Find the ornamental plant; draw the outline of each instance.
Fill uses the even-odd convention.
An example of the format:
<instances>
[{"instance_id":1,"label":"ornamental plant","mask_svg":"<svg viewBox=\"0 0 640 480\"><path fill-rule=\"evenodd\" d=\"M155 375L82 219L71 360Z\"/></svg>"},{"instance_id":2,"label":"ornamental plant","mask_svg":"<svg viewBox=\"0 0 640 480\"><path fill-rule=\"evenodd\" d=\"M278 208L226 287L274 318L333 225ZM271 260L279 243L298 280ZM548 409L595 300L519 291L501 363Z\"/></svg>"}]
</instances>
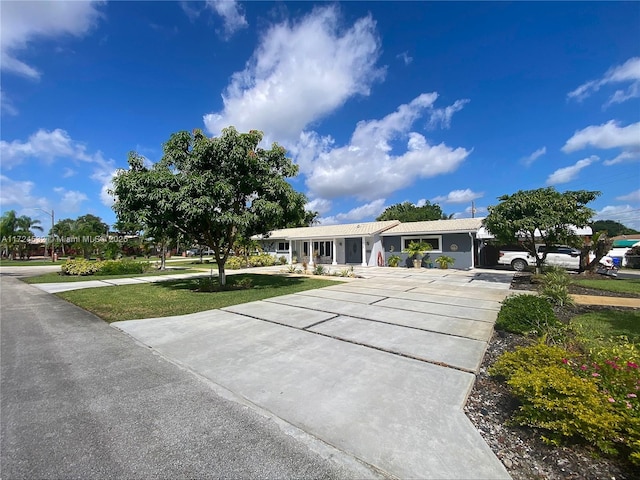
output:
<instances>
[{"instance_id":1,"label":"ornamental plant","mask_svg":"<svg viewBox=\"0 0 640 480\"><path fill-rule=\"evenodd\" d=\"M531 334L540 337L548 334L552 331L563 326L556 316L549 302L545 299L535 295L515 295L504 299L495 324L497 329L520 334Z\"/></svg>"}]
</instances>

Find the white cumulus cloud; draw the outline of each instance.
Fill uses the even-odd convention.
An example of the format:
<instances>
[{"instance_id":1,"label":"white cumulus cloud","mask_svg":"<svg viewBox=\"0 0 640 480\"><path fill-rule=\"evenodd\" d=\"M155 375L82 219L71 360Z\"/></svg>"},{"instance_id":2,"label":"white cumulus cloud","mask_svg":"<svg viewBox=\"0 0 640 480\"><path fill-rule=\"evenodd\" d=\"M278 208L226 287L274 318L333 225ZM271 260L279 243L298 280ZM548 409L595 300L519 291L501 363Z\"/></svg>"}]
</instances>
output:
<instances>
[{"instance_id":1,"label":"white cumulus cloud","mask_svg":"<svg viewBox=\"0 0 640 480\"><path fill-rule=\"evenodd\" d=\"M626 195L616 197L616 200L634 203L640 203L640 189L638 189Z\"/></svg>"},{"instance_id":2,"label":"white cumulus cloud","mask_svg":"<svg viewBox=\"0 0 640 480\"><path fill-rule=\"evenodd\" d=\"M260 129L271 139L281 142L296 140L306 126L338 108L354 95L368 95L372 84L383 77L384 70L375 66L380 53L380 44L373 19L369 16L361 18L348 28L342 28L338 7L331 5L317 8L298 22L285 22L274 25L267 31L244 70L233 74L231 81L222 97L224 106L223 110L205 115L204 122L209 132L215 135L219 134L222 128L233 125L239 130Z\"/></svg>"},{"instance_id":3,"label":"white cumulus cloud","mask_svg":"<svg viewBox=\"0 0 640 480\"><path fill-rule=\"evenodd\" d=\"M51 131L40 129L29 137L27 141L14 140L10 142L0 140L0 156L4 168L9 169L29 158L33 158L47 162L52 162L60 159L75 162L82 162L93 165L93 172L90 178L102 183L101 199L105 205L110 206L113 201L107 191L110 187L112 178L116 170L114 160L104 158L101 152L89 153L85 145L72 139L66 131L61 129L55 129ZM63 174L63 178L75 172L68 167Z\"/></svg>"},{"instance_id":4,"label":"white cumulus cloud","mask_svg":"<svg viewBox=\"0 0 640 480\"><path fill-rule=\"evenodd\" d=\"M310 200L305 206L305 210L310 211L318 212L319 215L323 215L331 210L332 206L332 202L329 200L321 198L316 198Z\"/></svg>"},{"instance_id":5,"label":"white cumulus cloud","mask_svg":"<svg viewBox=\"0 0 640 480\"><path fill-rule=\"evenodd\" d=\"M605 166L609 166L629 161L633 161L640 160L640 149L636 150L623 151L615 157L609 160L604 161L603 163Z\"/></svg>"},{"instance_id":6,"label":"white cumulus cloud","mask_svg":"<svg viewBox=\"0 0 640 480\"><path fill-rule=\"evenodd\" d=\"M442 128L446 129L450 128L451 121L453 114L461 110L471 100L467 99L461 99L454 102L454 104L441 109L435 109L432 111L430 119L428 123L428 128L432 129L439 126Z\"/></svg>"},{"instance_id":7,"label":"white cumulus cloud","mask_svg":"<svg viewBox=\"0 0 640 480\"><path fill-rule=\"evenodd\" d=\"M385 208L385 198L381 198L352 209L345 213L339 213L333 216L319 218L319 224L324 225L330 225L355 222L373 217L377 217Z\"/></svg>"},{"instance_id":8,"label":"white cumulus cloud","mask_svg":"<svg viewBox=\"0 0 640 480\"><path fill-rule=\"evenodd\" d=\"M612 120L604 124L597 126L589 126L581 130L575 132L573 136L568 140L562 148L563 152L568 153L583 149L589 146L601 149L620 148L625 148L640 149L640 122L634 123L621 128L616 121Z\"/></svg>"},{"instance_id":9,"label":"white cumulus cloud","mask_svg":"<svg viewBox=\"0 0 640 480\"><path fill-rule=\"evenodd\" d=\"M39 79L41 74L36 67L26 64L17 57L19 51L25 49L29 43L40 38L49 38L67 35L81 36L86 34L96 23L101 15L98 7L105 2L87 1L53 1L43 2L21 1L2 2L2 9L0 35L0 64L3 71L17 74L34 79Z\"/></svg>"},{"instance_id":10,"label":"white cumulus cloud","mask_svg":"<svg viewBox=\"0 0 640 480\"><path fill-rule=\"evenodd\" d=\"M640 96L640 57L632 57L623 64L611 68L599 79L586 82L575 89L568 94L568 98L581 101L597 91L603 86L611 84L621 84L628 83L627 89L619 89L614 92L605 105L606 106L616 103L621 103L629 99Z\"/></svg>"},{"instance_id":11,"label":"white cumulus cloud","mask_svg":"<svg viewBox=\"0 0 640 480\"><path fill-rule=\"evenodd\" d=\"M555 185L569 182L578 176L579 172L600 159L594 155L592 156L578 161L573 165L558 169L549 176L546 181L547 185Z\"/></svg>"},{"instance_id":12,"label":"white cumulus cloud","mask_svg":"<svg viewBox=\"0 0 640 480\"><path fill-rule=\"evenodd\" d=\"M61 196L60 202L59 200L60 209L66 212L78 212L83 202L87 201L88 199L87 195L83 193L78 191L68 190L62 187L57 187L53 190Z\"/></svg>"},{"instance_id":13,"label":"white cumulus cloud","mask_svg":"<svg viewBox=\"0 0 640 480\"><path fill-rule=\"evenodd\" d=\"M461 147L453 148L441 143L433 146L422 134L410 130L416 120L430 111L437 97L436 93L420 94L408 104L403 104L394 112L378 120L361 121L357 125L348 145L334 148L332 143L319 140L317 135L306 135L304 147L299 145L291 150L306 159L300 164L301 170L306 177L306 183L312 196L330 199L341 196L352 196L369 201L383 197L412 183L418 178L425 178L455 171L471 152ZM391 142L401 139L405 142L401 152L394 153ZM314 147L319 149L309 153Z\"/></svg>"},{"instance_id":14,"label":"white cumulus cloud","mask_svg":"<svg viewBox=\"0 0 640 480\"><path fill-rule=\"evenodd\" d=\"M432 201L434 203L468 203L483 196L485 192L474 192L470 189L458 190L454 190L450 192L444 196L439 196L435 197Z\"/></svg>"},{"instance_id":15,"label":"white cumulus cloud","mask_svg":"<svg viewBox=\"0 0 640 480\"><path fill-rule=\"evenodd\" d=\"M247 20L242 12L239 4L234 0L207 0L207 5L222 17L224 24L225 36L229 37L239 30L248 26Z\"/></svg>"},{"instance_id":16,"label":"white cumulus cloud","mask_svg":"<svg viewBox=\"0 0 640 480\"><path fill-rule=\"evenodd\" d=\"M544 146L532 153L528 156L521 159L521 163L528 167L534 163L539 157L545 154L546 154L546 147Z\"/></svg>"},{"instance_id":17,"label":"white cumulus cloud","mask_svg":"<svg viewBox=\"0 0 640 480\"><path fill-rule=\"evenodd\" d=\"M48 202L46 198L42 197L33 197L32 192L35 185L30 181L24 181L14 180L4 175L0 175L0 207L4 208L16 205L26 209L41 208L45 209L48 208Z\"/></svg>"}]
</instances>

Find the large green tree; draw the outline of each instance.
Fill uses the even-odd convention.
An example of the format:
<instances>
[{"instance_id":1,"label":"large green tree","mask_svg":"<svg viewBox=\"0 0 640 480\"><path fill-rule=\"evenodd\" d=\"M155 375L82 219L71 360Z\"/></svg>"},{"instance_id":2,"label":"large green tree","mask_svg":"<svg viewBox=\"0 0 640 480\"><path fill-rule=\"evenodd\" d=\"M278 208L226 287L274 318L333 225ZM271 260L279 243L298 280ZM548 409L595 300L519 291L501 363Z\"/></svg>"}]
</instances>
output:
<instances>
[{"instance_id":1,"label":"large green tree","mask_svg":"<svg viewBox=\"0 0 640 480\"><path fill-rule=\"evenodd\" d=\"M440 206L436 204L431 204L428 200L425 204L419 207L409 202L400 203L392 205L386 208L383 213L376 218L377 221L396 220L403 222L428 221L450 218L444 214Z\"/></svg>"},{"instance_id":2,"label":"large green tree","mask_svg":"<svg viewBox=\"0 0 640 480\"><path fill-rule=\"evenodd\" d=\"M175 235L179 232L196 243L209 246L213 250L221 286L226 283L224 266L237 237L247 238L292 224L304 222L306 197L294 190L286 179L297 175L298 169L286 155L284 148L274 143L270 150L258 147L263 137L261 132L255 130L240 134L234 127L225 128L219 137L209 138L199 130L176 132L164 145L164 154L160 162L148 168L137 154L129 156L129 170L119 171L114 180L115 210L119 218L131 221L137 218L147 227L151 225L170 231Z\"/></svg>"},{"instance_id":3,"label":"large green tree","mask_svg":"<svg viewBox=\"0 0 640 480\"><path fill-rule=\"evenodd\" d=\"M561 244L582 247L582 239L575 234L572 227L583 227L589 224L595 212L586 205L599 196L600 192L583 190L560 193L551 187L522 191L499 197L500 203L488 208L489 213L483 222L487 229L503 244L510 244L519 237L530 255L536 258L536 270L540 272L547 255L546 251L540 254L537 251L537 243L549 246Z\"/></svg>"},{"instance_id":4,"label":"large green tree","mask_svg":"<svg viewBox=\"0 0 640 480\"><path fill-rule=\"evenodd\" d=\"M639 232L620 223L616 221L612 220L598 220L593 222L592 226L593 232L601 231L605 231L608 236L611 237L622 235L638 234Z\"/></svg>"}]
</instances>

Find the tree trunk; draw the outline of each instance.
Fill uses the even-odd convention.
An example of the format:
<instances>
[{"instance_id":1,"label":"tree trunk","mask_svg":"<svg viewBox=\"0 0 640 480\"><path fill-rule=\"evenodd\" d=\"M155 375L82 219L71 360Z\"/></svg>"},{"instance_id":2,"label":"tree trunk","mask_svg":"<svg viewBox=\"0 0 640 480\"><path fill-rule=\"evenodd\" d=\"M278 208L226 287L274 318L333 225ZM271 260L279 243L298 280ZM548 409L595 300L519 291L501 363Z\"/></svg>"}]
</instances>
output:
<instances>
[{"instance_id":1,"label":"tree trunk","mask_svg":"<svg viewBox=\"0 0 640 480\"><path fill-rule=\"evenodd\" d=\"M219 285L224 286L226 285L226 278L224 262L218 262L218 271Z\"/></svg>"},{"instance_id":2,"label":"tree trunk","mask_svg":"<svg viewBox=\"0 0 640 480\"><path fill-rule=\"evenodd\" d=\"M161 246L161 259L160 270L165 270L166 268L166 247L164 243L162 243Z\"/></svg>"}]
</instances>

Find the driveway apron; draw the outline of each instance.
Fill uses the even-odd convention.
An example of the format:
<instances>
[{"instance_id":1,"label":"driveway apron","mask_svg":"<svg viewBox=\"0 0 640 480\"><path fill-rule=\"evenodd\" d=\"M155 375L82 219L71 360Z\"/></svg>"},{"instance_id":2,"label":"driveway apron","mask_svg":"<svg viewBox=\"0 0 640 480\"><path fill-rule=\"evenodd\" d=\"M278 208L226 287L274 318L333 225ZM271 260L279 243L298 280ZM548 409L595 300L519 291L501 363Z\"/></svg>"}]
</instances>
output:
<instances>
[{"instance_id":1,"label":"driveway apron","mask_svg":"<svg viewBox=\"0 0 640 480\"><path fill-rule=\"evenodd\" d=\"M507 472L462 411L482 360L501 301L507 296L512 275L492 272L371 268L359 270L364 277L339 285L191 315L120 322L111 324L170 360L206 378L272 414L389 475L401 478L510 478Z\"/></svg>"}]
</instances>

